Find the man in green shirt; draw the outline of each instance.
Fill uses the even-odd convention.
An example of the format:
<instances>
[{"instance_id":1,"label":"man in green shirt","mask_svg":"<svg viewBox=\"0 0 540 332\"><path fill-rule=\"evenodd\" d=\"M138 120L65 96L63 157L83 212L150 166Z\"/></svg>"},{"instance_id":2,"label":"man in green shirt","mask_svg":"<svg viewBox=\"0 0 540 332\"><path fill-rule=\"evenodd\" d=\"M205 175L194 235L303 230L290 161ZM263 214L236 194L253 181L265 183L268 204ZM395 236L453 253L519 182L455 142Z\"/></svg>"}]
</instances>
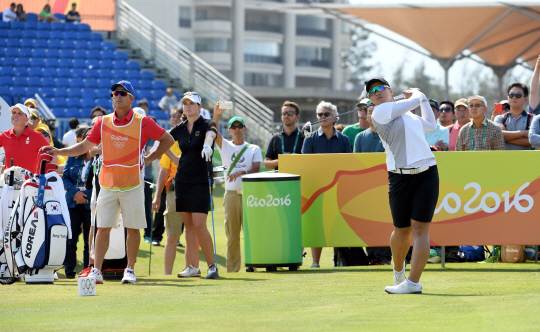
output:
<instances>
[{"instance_id":1,"label":"man in green shirt","mask_svg":"<svg viewBox=\"0 0 540 332\"><path fill-rule=\"evenodd\" d=\"M366 109L364 109L357 111L359 120L358 124L351 125L344 128L343 133L345 135L348 137L351 144L351 148L353 149L356 136L361 132L365 130L370 127L370 126L367 120L367 114ZM367 105L372 102L367 98L365 98L355 105L358 107L362 107Z\"/></svg>"}]
</instances>

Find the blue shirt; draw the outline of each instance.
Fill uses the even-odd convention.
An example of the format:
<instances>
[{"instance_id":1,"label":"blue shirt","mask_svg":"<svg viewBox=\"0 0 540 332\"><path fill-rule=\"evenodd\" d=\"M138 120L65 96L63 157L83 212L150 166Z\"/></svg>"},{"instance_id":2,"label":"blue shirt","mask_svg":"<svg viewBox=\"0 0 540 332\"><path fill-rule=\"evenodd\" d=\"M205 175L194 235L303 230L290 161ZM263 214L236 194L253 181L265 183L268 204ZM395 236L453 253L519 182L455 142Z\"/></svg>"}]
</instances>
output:
<instances>
[{"instance_id":1,"label":"blue shirt","mask_svg":"<svg viewBox=\"0 0 540 332\"><path fill-rule=\"evenodd\" d=\"M437 124L437 128L434 132L428 133L425 134L426 140L427 141L429 146L434 146L438 141L442 140L445 144L449 146L449 136L450 134L449 129L439 124Z\"/></svg>"},{"instance_id":2,"label":"blue shirt","mask_svg":"<svg viewBox=\"0 0 540 332\"><path fill-rule=\"evenodd\" d=\"M334 129L335 133L328 139L319 127L319 130L312 133L311 137L305 138L302 149L302 154L323 153L351 153L352 149L349 138L338 131Z\"/></svg>"},{"instance_id":3,"label":"blue shirt","mask_svg":"<svg viewBox=\"0 0 540 332\"><path fill-rule=\"evenodd\" d=\"M380 152L385 152L384 147L378 133L374 132L369 128L362 132L361 132L356 136L354 144L354 153Z\"/></svg>"},{"instance_id":4,"label":"blue shirt","mask_svg":"<svg viewBox=\"0 0 540 332\"><path fill-rule=\"evenodd\" d=\"M86 184L86 182L81 181L81 174L85 163L83 158L79 159L75 157L68 157L63 171L62 180L64 185L65 191L65 197L67 204L67 208L73 208L77 207L78 202L74 201L74 197L80 190L76 187L84 187ZM84 194L86 194L86 200L90 202L92 194L92 189L88 189L83 191ZM86 202L84 205L86 209L90 210L90 204ZM91 167L92 169L92 164L90 164L88 169L88 173ZM90 163L93 161L91 158Z\"/></svg>"}]
</instances>

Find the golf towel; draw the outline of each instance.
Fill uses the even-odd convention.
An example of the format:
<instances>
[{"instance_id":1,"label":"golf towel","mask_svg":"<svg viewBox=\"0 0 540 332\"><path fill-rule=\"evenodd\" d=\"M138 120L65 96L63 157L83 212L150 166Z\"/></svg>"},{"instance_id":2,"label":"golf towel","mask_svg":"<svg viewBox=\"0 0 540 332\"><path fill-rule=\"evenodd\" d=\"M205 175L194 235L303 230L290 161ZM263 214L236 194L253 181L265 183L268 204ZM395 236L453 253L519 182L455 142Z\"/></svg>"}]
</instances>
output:
<instances>
[{"instance_id":1,"label":"golf towel","mask_svg":"<svg viewBox=\"0 0 540 332\"><path fill-rule=\"evenodd\" d=\"M0 200L0 219L1 217L0 224L1 228L0 235L0 240L2 240L4 235L4 231L8 223L9 219L9 205L13 200L14 188L5 184L2 190L2 194Z\"/></svg>"}]
</instances>

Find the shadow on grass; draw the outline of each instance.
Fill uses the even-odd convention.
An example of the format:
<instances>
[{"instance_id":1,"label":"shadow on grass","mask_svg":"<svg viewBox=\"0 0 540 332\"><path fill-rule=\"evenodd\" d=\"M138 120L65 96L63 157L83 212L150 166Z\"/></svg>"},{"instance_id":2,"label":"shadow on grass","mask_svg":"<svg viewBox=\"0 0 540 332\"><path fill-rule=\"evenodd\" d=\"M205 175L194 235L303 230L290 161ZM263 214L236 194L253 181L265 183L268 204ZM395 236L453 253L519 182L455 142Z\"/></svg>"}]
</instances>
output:
<instances>
[{"instance_id":1,"label":"shadow on grass","mask_svg":"<svg viewBox=\"0 0 540 332\"><path fill-rule=\"evenodd\" d=\"M417 294L421 296L423 295L428 296L453 297L472 297L491 296L488 294L484 295L480 294L443 294L431 293L427 293L423 292L422 294Z\"/></svg>"},{"instance_id":2,"label":"shadow on grass","mask_svg":"<svg viewBox=\"0 0 540 332\"><path fill-rule=\"evenodd\" d=\"M149 258L150 251L142 248L140 248L137 257L145 259ZM223 256L218 254L217 257L217 264L222 266L226 266L226 257ZM185 247L177 247L177 255L184 255L185 253ZM201 250L199 250L199 258L200 262L207 262ZM153 258L155 258L155 251L153 251L153 255L152 253Z\"/></svg>"},{"instance_id":3,"label":"shadow on grass","mask_svg":"<svg viewBox=\"0 0 540 332\"><path fill-rule=\"evenodd\" d=\"M505 272L509 273L520 272L526 273L535 272L540 272L540 268L534 269L507 269L497 268L493 269L483 268L472 268L468 269L458 268L445 267L447 268L435 269L427 269L427 268L423 271L432 272Z\"/></svg>"}]
</instances>

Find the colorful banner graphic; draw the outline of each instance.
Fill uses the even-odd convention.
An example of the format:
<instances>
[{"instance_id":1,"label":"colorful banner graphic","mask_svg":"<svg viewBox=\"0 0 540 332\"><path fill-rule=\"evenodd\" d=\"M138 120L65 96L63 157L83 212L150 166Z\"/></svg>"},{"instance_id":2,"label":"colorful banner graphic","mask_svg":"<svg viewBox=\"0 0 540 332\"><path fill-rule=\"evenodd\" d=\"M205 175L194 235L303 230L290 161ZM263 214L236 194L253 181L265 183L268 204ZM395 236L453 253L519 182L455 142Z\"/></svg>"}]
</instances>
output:
<instances>
[{"instance_id":1,"label":"colorful banner graphic","mask_svg":"<svg viewBox=\"0 0 540 332\"><path fill-rule=\"evenodd\" d=\"M492 245L497 244L520 245L540 243L540 166L540 154L536 151L490 151L486 152L443 152L435 153L439 170L440 184L439 198L430 231L430 239L433 246L468 245ZM303 247L388 246L393 227L388 198L388 177L384 153L364 153L360 154L335 154L279 155L279 172L301 175Z\"/></svg>"}]
</instances>

